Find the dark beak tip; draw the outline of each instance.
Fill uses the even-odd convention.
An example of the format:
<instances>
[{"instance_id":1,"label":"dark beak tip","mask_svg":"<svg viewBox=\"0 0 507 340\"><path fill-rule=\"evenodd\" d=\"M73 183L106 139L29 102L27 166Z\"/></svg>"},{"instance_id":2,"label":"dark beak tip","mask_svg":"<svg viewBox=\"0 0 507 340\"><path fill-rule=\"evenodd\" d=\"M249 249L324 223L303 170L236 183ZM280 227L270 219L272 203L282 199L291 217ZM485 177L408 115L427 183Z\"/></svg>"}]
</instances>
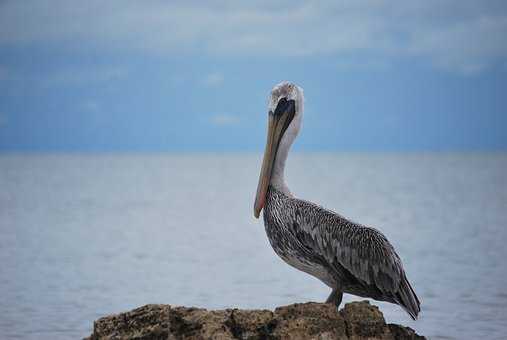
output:
<instances>
[{"instance_id":1,"label":"dark beak tip","mask_svg":"<svg viewBox=\"0 0 507 340\"><path fill-rule=\"evenodd\" d=\"M263 209L261 208L262 209L257 209L257 207L254 207L254 216L257 220L259 218L261 210Z\"/></svg>"}]
</instances>

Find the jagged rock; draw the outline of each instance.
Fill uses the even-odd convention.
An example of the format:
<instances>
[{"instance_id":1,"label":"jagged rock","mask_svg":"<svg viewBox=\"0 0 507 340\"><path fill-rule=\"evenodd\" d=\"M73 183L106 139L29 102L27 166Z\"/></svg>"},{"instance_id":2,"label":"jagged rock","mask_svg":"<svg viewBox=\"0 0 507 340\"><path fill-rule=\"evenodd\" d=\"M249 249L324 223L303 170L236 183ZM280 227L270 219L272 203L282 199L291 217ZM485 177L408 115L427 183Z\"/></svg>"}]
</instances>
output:
<instances>
[{"instance_id":1,"label":"jagged rock","mask_svg":"<svg viewBox=\"0 0 507 340\"><path fill-rule=\"evenodd\" d=\"M170 340L183 339L187 340L210 339L218 340L237 339L259 340L264 339L305 339L326 340L337 339L344 340L349 339L416 340L425 338L416 334L411 328L393 324L386 324L383 316L378 307L370 305L367 301L346 304L339 313L333 305L318 303L295 304L276 308L274 312L267 310L245 310L233 309L210 311L205 309L182 307L173 307L169 305L147 305L128 312L104 317L94 322L93 334L87 340Z\"/></svg>"}]
</instances>

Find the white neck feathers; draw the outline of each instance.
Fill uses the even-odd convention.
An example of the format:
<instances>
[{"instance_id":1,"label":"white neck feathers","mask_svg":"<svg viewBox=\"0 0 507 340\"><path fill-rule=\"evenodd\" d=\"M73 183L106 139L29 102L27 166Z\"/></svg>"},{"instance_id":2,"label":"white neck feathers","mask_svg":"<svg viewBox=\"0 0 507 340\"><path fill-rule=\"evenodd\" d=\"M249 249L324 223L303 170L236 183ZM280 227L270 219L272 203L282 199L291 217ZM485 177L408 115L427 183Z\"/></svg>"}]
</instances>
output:
<instances>
[{"instance_id":1,"label":"white neck feathers","mask_svg":"<svg viewBox=\"0 0 507 340\"><path fill-rule=\"evenodd\" d=\"M284 134L280 142L276 156L272 172L271 180L270 184L278 190L292 197L292 195L285 181L284 171L286 162L291 145L297 136L300 129L303 111L303 101L301 97L296 100L296 114Z\"/></svg>"}]
</instances>

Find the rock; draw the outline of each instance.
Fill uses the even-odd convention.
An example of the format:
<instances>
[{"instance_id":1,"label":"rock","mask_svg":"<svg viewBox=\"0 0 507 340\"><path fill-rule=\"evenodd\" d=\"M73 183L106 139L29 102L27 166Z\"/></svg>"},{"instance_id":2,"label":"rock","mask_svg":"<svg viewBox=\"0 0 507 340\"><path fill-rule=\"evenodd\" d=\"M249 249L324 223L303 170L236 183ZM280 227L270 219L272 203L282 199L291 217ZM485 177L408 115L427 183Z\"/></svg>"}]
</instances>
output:
<instances>
[{"instance_id":1,"label":"rock","mask_svg":"<svg viewBox=\"0 0 507 340\"><path fill-rule=\"evenodd\" d=\"M386 324L383 316L378 307L370 305L368 301L347 303L339 313L333 305L318 303L295 304L276 308L274 312L267 310L246 310L232 309L212 311L198 308L174 307L167 305L147 305L128 312L104 317L94 322L93 334L87 340L170 340L183 339L187 340L210 339L218 340L237 339L262 340L305 339L325 340L338 339L342 340L351 339L358 340L362 339L405 340L426 339L416 334L413 329L393 324Z\"/></svg>"}]
</instances>

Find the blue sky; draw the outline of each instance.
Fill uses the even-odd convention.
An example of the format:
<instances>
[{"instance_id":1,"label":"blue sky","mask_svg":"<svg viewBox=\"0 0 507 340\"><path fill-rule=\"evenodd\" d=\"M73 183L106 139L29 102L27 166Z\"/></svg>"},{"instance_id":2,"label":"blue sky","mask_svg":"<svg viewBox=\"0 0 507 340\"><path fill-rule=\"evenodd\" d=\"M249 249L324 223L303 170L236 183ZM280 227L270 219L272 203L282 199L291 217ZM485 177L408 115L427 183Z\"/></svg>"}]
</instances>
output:
<instances>
[{"instance_id":1,"label":"blue sky","mask_svg":"<svg viewBox=\"0 0 507 340\"><path fill-rule=\"evenodd\" d=\"M272 86L282 80L292 80L304 88L306 100L303 128L296 145L296 149L311 151L388 151L507 150L507 4L503 1L340 1L304 2L294 1L242 3L230 1L195 2L137 1L0 1L0 151L261 151L265 140L267 96Z\"/></svg>"}]
</instances>

